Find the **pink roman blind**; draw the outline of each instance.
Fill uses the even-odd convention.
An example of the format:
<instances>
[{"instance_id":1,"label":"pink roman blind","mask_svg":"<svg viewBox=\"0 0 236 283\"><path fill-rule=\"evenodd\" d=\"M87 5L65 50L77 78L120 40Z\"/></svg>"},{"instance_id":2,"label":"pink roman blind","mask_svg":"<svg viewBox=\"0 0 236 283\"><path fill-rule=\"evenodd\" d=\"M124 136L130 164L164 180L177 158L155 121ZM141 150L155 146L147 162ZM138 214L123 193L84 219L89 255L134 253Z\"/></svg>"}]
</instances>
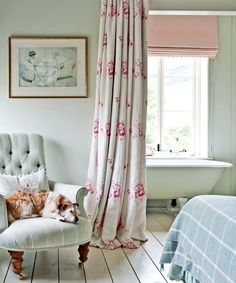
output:
<instances>
[{"instance_id":1,"label":"pink roman blind","mask_svg":"<svg viewBox=\"0 0 236 283\"><path fill-rule=\"evenodd\" d=\"M150 15L148 22L148 51L149 55L164 56L185 56L204 57L215 58L217 54L218 50L217 21L217 16L170 16Z\"/></svg>"}]
</instances>

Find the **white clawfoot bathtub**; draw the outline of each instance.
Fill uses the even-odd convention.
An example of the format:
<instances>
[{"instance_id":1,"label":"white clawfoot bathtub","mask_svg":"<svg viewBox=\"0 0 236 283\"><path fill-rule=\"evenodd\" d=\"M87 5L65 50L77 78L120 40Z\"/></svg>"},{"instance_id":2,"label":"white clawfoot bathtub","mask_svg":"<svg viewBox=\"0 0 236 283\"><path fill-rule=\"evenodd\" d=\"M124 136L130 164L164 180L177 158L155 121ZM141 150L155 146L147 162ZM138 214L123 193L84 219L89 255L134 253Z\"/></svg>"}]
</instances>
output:
<instances>
[{"instance_id":1,"label":"white clawfoot bathtub","mask_svg":"<svg viewBox=\"0 0 236 283\"><path fill-rule=\"evenodd\" d=\"M213 160L195 159L162 159L152 158L146 158L147 176L147 199L174 199L183 197L186 198L190 198L197 195L210 193L219 179L224 169L225 168L233 167L231 163L222 162Z\"/></svg>"}]
</instances>

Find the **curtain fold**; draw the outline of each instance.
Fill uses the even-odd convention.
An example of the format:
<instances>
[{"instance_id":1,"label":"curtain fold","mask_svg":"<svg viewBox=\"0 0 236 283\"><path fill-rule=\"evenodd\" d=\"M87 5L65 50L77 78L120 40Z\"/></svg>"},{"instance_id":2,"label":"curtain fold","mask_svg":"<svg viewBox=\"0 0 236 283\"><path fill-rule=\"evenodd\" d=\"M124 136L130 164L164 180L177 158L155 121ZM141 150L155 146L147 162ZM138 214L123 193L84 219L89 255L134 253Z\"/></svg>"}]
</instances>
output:
<instances>
[{"instance_id":1,"label":"curtain fold","mask_svg":"<svg viewBox=\"0 0 236 283\"><path fill-rule=\"evenodd\" d=\"M146 211L145 149L145 135L147 88L146 74L147 70L147 48L146 38L148 7L148 0L102 0L101 10L96 89L96 98L92 141L89 165L87 186L88 192L85 202L87 214L93 226L92 245L112 249L121 245L131 248L139 247L140 241L145 241Z\"/></svg>"}]
</instances>

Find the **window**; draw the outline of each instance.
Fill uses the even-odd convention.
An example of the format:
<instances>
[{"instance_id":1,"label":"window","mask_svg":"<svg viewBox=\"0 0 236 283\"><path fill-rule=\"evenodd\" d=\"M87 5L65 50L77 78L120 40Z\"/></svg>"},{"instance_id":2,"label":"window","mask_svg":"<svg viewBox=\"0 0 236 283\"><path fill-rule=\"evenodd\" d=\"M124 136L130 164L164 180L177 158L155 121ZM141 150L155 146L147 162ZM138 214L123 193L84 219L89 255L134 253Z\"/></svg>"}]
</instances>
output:
<instances>
[{"instance_id":1,"label":"window","mask_svg":"<svg viewBox=\"0 0 236 283\"><path fill-rule=\"evenodd\" d=\"M148 99L147 122L147 138L146 143L149 144L161 153L182 156L208 157L208 58L184 57L165 57L149 56L148 61Z\"/></svg>"}]
</instances>

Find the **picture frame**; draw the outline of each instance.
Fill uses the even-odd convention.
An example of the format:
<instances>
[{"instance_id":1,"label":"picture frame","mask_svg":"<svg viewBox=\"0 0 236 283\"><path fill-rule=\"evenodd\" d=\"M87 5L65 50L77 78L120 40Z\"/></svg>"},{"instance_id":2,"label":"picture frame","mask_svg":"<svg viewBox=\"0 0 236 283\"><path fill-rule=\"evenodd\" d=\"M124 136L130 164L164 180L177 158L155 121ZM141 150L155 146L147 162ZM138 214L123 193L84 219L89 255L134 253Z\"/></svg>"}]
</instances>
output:
<instances>
[{"instance_id":1,"label":"picture frame","mask_svg":"<svg viewBox=\"0 0 236 283\"><path fill-rule=\"evenodd\" d=\"M13 36L9 38L9 98L84 98L88 97L87 92L87 37L19 37Z\"/></svg>"}]
</instances>

